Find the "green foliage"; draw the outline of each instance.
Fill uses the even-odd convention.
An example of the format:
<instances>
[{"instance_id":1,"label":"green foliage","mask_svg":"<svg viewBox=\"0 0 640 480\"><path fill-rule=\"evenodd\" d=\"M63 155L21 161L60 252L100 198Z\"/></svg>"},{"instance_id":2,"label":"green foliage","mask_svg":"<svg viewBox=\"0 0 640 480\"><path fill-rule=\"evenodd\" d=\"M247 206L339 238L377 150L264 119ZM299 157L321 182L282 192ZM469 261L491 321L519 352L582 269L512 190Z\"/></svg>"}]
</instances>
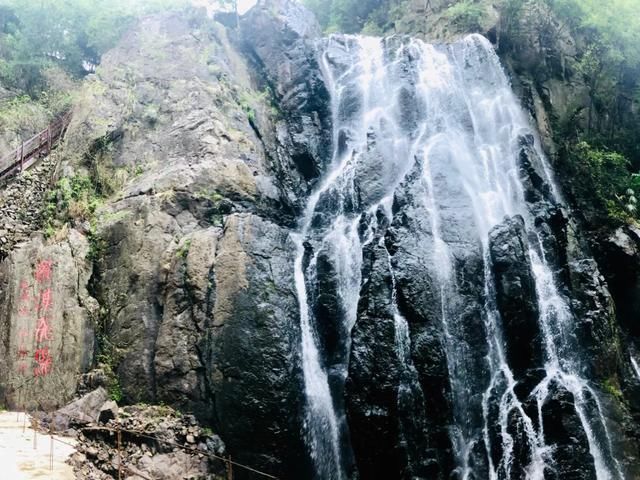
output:
<instances>
[{"instance_id":1,"label":"green foliage","mask_svg":"<svg viewBox=\"0 0 640 480\"><path fill-rule=\"evenodd\" d=\"M38 1L10 0L0 0L0 80L4 85L27 92L32 96L37 96L44 88L45 80L42 72L52 66L59 66L76 78L89 72L92 65L98 64L102 55L115 44L136 18L149 13L174 8L183 8L188 5L188 0L149 0L141 1L119 0L42 0Z\"/></svg>"},{"instance_id":2,"label":"green foliage","mask_svg":"<svg viewBox=\"0 0 640 480\"><path fill-rule=\"evenodd\" d=\"M621 390L618 380L613 378L607 378L603 383L603 387L604 391L611 395L617 400L624 403L624 395Z\"/></svg>"},{"instance_id":3,"label":"green foliage","mask_svg":"<svg viewBox=\"0 0 640 480\"><path fill-rule=\"evenodd\" d=\"M48 199L45 209L45 218L52 221L56 219L64 222L76 219L86 220L94 213L100 204L100 201L91 180L88 176L81 175L77 175L69 178L65 177L58 182L53 190L49 192Z\"/></svg>"},{"instance_id":4,"label":"green foliage","mask_svg":"<svg viewBox=\"0 0 640 480\"><path fill-rule=\"evenodd\" d=\"M636 208L638 188L640 184L636 176L632 175L629 169L630 165L628 159L619 153L595 148L583 140L571 147L568 157L569 169L568 173L573 180L574 194L581 200L584 213L597 215L601 212L605 212L610 222L630 221L638 213Z\"/></svg>"},{"instance_id":5,"label":"green foliage","mask_svg":"<svg viewBox=\"0 0 640 480\"><path fill-rule=\"evenodd\" d=\"M471 0L464 0L454 4L445 10L444 15L448 17L455 26L464 32L470 32L480 30L480 23L486 11L482 5Z\"/></svg>"},{"instance_id":6,"label":"green foliage","mask_svg":"<svg viewBox=\"0 0 640 480\"><path fill-rule=\"evenodd\" d=\"M122 389L117 376L114 375L111 381L108 386L108 393L111 399L117 403L121 402L123 395Z\"/></svg>"},{"instance_id":7,"label":"green foliage","mask_svg":"<svg viewBox=\"0 0 640 480\"><path fill-rule=\"evenodd\" d=\"M604 2L597 0L548 0L558 15L570 24L573 28L592 32L602 44L607 46L609 53L614 61L622 61L631 66L636 66L640 64L640 4L635 0L611 0Z\"/></svg>"},{"instance_id":8,"label":"green foliage","mask_svg":"<svg viewBox=\"0 0 640 480\"><path fill-rule=\"evenodd\" d=\"M192 240L190 239L186 239L181 246L177 249L176 254L177 257L185 260L188 255L191 245Z\"/></svg>"},{"instance_id":9,"label":"green foliage","mask_svg":"<svg viewBox=\"0 0 640 480\"><path fill-rule=\"evenodd\" d=\"M279 111L273 100L274 97L272 92L268 87L259 92L251 90L245 90L241 91L238 100L238 104L247 115L249 122L252 123L256 121L256 109L261 104L266 104L270 105L272 118L277 118L280 112Z\"/></svg>"},{"instance_id":10,"label":"green foliage","mask_svg":"<svg viewBox=\"0 0 640 480\"><path fill-rule=\"evenodd\" d=\"M4 136L8 136L17 135L15 140L19 145L19 137L28 137L43 129L51 119L44 107L37 102L35 102L27 95L21 95L12 98L6 101L0 102L0 133Z\"/></svg>"},{"instance_id":11,"label":"green foliage","mask_svg":"<svg viewBox=\"0 0 640 480\"><path fill-rule=\"evenodd\" d=\"M114 354L117 350L108 342L103 338L100 344L102 352L97 357L98 366L104 371L107 383L107 390L111 399L117 403L121 401L123 397L122 389L117 375L115 371L117 363L119 362L119 354Z\"/></svg>"},{"instance_id":12,"label":"green foliage","mask_svg":"<svg viewBox=\"0 0 640 480\"><path fill-rule=\"evenodd\" d=\"M403 0L302 0L306 7L313 11L322 27L329 32L356 33L363 32L369 34L380 34L387 30L395 15L391 12L401 4Z\"/></svg>"},{"instance_id":13,"label":"green foliage","mask_svg":"<svg viewBox=\"0 0 640 480\"><path fill-rule=\"evenodd\" d=\"M583 77L589 88L589 92L592 102L590 110L601 113L616 114L608 111L616 107L620 96L628 97L638 102L640 99L633 97L640 86L638 79L640 75L640 3L636 0L614 0L603 2L596 0L546 0L556 15L576 34L582 38L587 47L582 50L576 69ZM590 124L589 129L598 127Z\"/></svg>"}]
</instances>

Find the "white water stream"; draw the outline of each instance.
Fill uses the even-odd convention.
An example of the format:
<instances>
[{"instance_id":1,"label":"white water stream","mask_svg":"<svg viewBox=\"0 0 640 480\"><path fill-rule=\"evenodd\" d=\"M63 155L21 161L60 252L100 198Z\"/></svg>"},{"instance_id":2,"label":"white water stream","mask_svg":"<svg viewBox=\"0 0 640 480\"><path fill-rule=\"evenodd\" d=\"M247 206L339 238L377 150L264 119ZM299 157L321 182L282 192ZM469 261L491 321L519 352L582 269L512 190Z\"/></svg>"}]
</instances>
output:
<instances>
[{"instance_id":1,"label":"white water stream","mask_svg":"<svg viewBox=\"0 0 640 480\"><path fill-rule=\"evenodd\" d=\"M537 235L524 193L517 162L521 137L534 134L488 40L475 34L452 46L433 46L417 40L335 36L327 40L322 61L326 82L332 94L334 155L328 171L309 198L296 239L295 281L299 300L303 367L307 403L305 421L306 437L318 480L347 479L348 435L341 397L348 368L351 330L356 321L361 282L362 248L371 239L359 232L362 220L381 210L391 223L393 195L413 168L420 168L421 201L431 233L432 277L439 286L441 319L450 378L453 408L451 436L459 479L478 478L473 471L483 462L491 480L511 478L517 441L527 442L526 479L543 479L545 469L553 468L553 446L546 444L541 412L553 389L561 386L573 396L576 415L580 420L599 480L624 478L614 457L602 409L597 394L582 375L581 353L572 328L575 322L566 299L560 293L540 241L528 246L539 304L539 323L544 339L545 375L533 392L539 417L533 419L514 391L517 383L506 359L500 316L493 299L493 280L488 261L488 232L506 216L523 215L531 239ZM456 212L466 212L469 225L460 230L480 246L484 263L484 325L486 330L488 382L481 391L474 391L477 379L470 379L473 359L456 306L451 300L457 292L451 223ZM318 281L318 256L330 259L335 273L341 316L337 319L342 340L332 361L324 350L311 292ZM405 378L415 392L417 374L411 363L410 327L399 310L395 296L396 284L391 257L387 252L392 281L397 352L407 368ZM497 405L501 456L496 463L491 454L495 449L490 412ZM560 200L537 141L535 147L554 200ZM513 439L510 423L515 416L522 436ZM482 425L472 419L474 404L482 409Z\"/></svg>"}]
</instances>

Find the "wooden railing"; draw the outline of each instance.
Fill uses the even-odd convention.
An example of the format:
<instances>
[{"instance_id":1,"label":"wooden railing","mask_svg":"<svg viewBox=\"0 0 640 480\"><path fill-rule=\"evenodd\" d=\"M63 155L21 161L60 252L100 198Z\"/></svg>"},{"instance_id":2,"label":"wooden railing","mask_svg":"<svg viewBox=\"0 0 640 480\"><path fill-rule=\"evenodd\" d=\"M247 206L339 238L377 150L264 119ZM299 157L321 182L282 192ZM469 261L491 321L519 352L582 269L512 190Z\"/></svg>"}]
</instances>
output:
<instances>
[{"instance_id":1,"label":"wooden railing","mask_svg":"<svg viewBox=\"0 0 640 480\"><path fill-rule=\"evenodd\" d=\"M64 134L71 118L71 113L67 112L58 118L45 129L28 140L24 142L12 152L0 159L0 181L16 173L24 171L36 163L40 159L49 155L52 149L58 141Z\"/></svg>"}]
</instances>

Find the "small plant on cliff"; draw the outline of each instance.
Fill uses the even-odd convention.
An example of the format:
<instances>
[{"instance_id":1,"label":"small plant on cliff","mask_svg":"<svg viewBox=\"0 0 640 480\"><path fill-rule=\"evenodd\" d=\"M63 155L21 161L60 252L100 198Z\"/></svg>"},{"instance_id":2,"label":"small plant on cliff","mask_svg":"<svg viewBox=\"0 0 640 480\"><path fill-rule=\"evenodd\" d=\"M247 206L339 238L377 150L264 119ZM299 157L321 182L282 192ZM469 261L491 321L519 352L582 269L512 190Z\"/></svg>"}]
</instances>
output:
<instances>
[{"instance_id":1,"label":"small plant on cliff","mask_svg":"<svg viewBox=\"0 0 640 480\"><path fill-rule=\"evenodd\" d=\"M107 390L112 400L119 402L123 399L122 389L116 372L116 368L121 358L120 350L108 339L105 331L98 332L98 346L100 353L97 357L97 361L98 367L102 369L105 375L107 382Z\"/></svg>"},{"instance_id":2,"label":"small plant on cliff","mask_svg":"<svg viewBox=\"0 0 640 480\"><path fill-rule=\"evenodd\" d=\"M603 387L606 392L621 402L624 401L624 396L620 388L619 383L617 379L611 378L607 378L603 383Z\"/></svg>"},{"instance_id":3,"label":"small plant on cliff","mask_svg":"<svg viewBox=\"0 0 640 480\"><path fill-rule=\"evenodd\" d=\"M177 257L185 260L188 255L191 245L192 240L190 239L186 239L181 246L177 249L176 254Z\"/></svg>"},{"instance_id":4,"label":"small plant on cliff","mask_svg":"<svg viewBox=\"0 0 640 480\"><path fill-rule=\"evenodd\" d=\"M455 3L445 11L445 16L449 18L453 24L463 32L468 32L480 30L481 28L480 24L485 13L483 6L471 0L466 0Z\"/></svg>"},{"instance_id":5,"label":"small plant on cliff","mask_svg":"<svg viewBox=\"0 0 640 480\"><path fill-rule=\"evenodd\" d=\"M632 175L630 171L630 163L627 158L619 153L600 148L596 148L584 141L568 147L568 162L570 170L568 174L574 179L572 185L574 193L586 214L590 215L605 212L611 222L625 222L630 221L638 214L636 206L637 202L636 191L637 176Z\"/></svg>"},{"instance_id":6,"label":"small plant on cliff","mask_svg":"<svg viewBox=\"0 0 640 480\"><path fill-rule=\"evenodd\" d=\"M48 196L44 214L45 228L45 235L50 238L56 231L67 223L74 220L85 221L91 219L101 202L89 177L82 175L75 175L75 176L59 180L54 189L50 191Z\"/></svg>"},{"instance_id":7,"label":"small plant on cliff","mask_svg":"<svg viewBox=\"0 0 640 480\"><path fill-rule=\"evenodd\" d=\"M114 374L112 381L108 387L108 392L111 399L117 403L120 403L123 397L123 393L118 379Z\"/></svg>"}]
</instances>

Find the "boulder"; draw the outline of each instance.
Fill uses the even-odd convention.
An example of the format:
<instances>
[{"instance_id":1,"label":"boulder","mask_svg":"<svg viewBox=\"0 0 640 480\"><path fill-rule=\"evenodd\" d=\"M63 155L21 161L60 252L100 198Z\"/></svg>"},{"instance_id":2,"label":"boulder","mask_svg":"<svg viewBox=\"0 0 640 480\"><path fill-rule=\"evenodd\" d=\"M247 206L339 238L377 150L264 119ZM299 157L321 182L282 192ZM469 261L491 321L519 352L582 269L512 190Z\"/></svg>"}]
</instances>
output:
<instances>
[{"instance_id":1,"label":"boulder","mask_svg":"<svg viewBox=\"0 0 640 480\"><path fill-rule=\"evenodd\" d=\"M95 341L95 327L92 321L99 309L97 302L88 292L88 283L93 271L89 258L90 246L86 237L75 230L67 230L65 238L55 241L47 241L40 235L34 235L31 240L16 247L4 261L0 261L0 349L0 399L9 407L19 409L53 411L74 398L78 376L90 369Z\"/></svg>"},{"instance_id":2,"label":"boulder","mask_svg":"<svg viewBox=\"0 0 640 480\"><path fill-rule=\"evenodd\" d=\"M98 418L98 423L105 424L114 419L118 418L118 406L116 402L111 399L103 404L100 408Z\"/></svg>"},{"instance_id":3,"label":"boulder","mask_svg":"<svg viewBox=\"0 0 640 480\"><path fill-rule=\"evenodd\" d=\"M98 388L53 413L53 417L56 423L56 430L67 430L70 425L83 425L97 423L102 414L102 411L105 405L109 400L109 395L107 391L102 388Z\"/></svg>"}]
</instances>

